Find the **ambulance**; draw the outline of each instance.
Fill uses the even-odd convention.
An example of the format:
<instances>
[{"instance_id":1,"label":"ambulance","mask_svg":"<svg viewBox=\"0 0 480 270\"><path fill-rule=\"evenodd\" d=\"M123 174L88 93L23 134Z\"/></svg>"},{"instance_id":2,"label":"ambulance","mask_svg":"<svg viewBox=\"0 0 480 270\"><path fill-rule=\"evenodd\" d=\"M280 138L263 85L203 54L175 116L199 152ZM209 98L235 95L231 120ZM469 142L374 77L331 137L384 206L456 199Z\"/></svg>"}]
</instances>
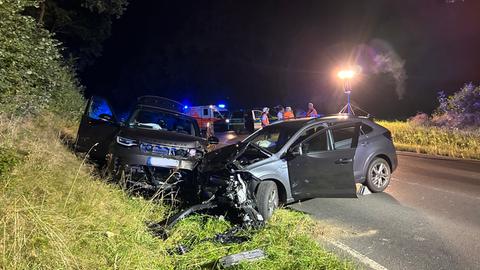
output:
<instances>
[{"instance_id":1,"label":"ambulance","mask_svg":"<svg viewBox=\"0 0 480 270\"><path fill-rule=\"evenodd\" d=\"M224 104L218 104L220 105L193 106L189 107L188 105L184 107L185 114L186 114L196 119L198 123L200 128L204 131L211 132L213 131L213 123L219 121L225 121L228 125L229 119L229 112Z\"/></svg>"}]
</instances>

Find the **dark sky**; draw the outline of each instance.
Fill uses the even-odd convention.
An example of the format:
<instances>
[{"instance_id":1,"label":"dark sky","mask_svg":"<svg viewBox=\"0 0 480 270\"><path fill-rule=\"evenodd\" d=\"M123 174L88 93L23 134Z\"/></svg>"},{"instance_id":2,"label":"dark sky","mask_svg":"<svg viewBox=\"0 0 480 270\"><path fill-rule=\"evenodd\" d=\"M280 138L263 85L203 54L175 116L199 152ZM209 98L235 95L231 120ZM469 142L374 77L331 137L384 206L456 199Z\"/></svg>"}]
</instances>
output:
<instances>
[{"instance_id":1,"label":"dark sky","mask_svg":"<svg viewBox=\"0 0 480 270\"><path fill-rule=\"evenodd\" d=\"M418 111L431 112L436 106L436 93L441 90L451 93L457 90L466 82L480 81L480 0L436 0L268 1L233 1L229 0L209 1L132 1L124 16L114 24L112 37L105 43L103 56L81 76L87 88L87 95L98 94L109 98L113 103L124 107L136 97L145 94L164 96L193 105L214 104L225 101L231 107L242 108L279 105L305 108L307 102L313 101L321 113L338 112L345 98L335 73L341 66L350 65L362 71L353 82L353 100L356 105L378 117L387 118L400 118L414 114Z\"/></svg>"}]
</instances>

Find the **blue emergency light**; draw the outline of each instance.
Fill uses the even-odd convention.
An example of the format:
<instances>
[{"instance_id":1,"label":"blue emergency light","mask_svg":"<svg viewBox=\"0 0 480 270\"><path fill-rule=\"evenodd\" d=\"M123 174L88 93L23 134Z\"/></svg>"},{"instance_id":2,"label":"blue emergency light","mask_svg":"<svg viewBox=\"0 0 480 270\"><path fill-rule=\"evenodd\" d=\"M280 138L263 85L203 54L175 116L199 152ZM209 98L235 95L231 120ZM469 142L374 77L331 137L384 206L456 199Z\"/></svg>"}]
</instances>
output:
<instances>
[{"instance_id":1,"label":"blue emergency light","mask_svg":"<svg viewBox=\"0 0 480 270\"><path fill-rule=\"evenodd\" d=\"M218 104L218 107L223 109L224 108L227 106L224 104Z\"/></svg>"}]
</instances>

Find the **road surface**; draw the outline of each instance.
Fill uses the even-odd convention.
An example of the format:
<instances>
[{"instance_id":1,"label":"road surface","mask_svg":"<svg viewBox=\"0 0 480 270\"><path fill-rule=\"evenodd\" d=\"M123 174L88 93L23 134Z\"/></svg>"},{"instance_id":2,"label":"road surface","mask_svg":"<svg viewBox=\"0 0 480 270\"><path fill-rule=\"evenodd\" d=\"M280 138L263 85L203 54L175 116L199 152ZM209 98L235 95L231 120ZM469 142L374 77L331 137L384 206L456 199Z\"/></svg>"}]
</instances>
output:
<instances>
[{"instance_id":1,"label":"road surface","mask_svg":"<svg viewBox=\"0 0 480 270\"><path fill-rule=\"evenodd\" d=\"M398 152L399 165L392 178L390 185L384 193L366 195L356 199L315 199L291 205L291 208L308 213L322 222L327 231L336 233L326 233L330 243L334 243L340 253L355 253L366 260L372 262L371 267L377 269L480 269L480 161L459 160ZM221 143L226 144L233 143L239 140L232 132L221 136Z\"/></svg>"}]
</instances>

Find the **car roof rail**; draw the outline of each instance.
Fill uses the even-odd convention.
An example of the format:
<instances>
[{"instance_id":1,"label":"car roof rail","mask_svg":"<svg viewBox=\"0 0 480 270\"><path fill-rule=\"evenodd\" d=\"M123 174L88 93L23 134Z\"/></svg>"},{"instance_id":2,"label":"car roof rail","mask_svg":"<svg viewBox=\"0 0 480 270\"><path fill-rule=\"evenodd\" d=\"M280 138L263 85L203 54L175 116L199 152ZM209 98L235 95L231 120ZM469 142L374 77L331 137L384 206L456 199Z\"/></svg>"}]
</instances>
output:
<instances>
[{"instance_id":1,"label":"car roof rail","mask_svg":"<svg viewBox=\"0 0 480 270\"><path fill-rule=\"evenodd\" d=\"M184 105L174 100L163 97L156 96L150 95L145 95L147 96L142 96L137 98L137 105L142 105L160 108L168 110L175 111L181 113L183 113L184 107Z\"/></svg>"},{"instance_id":2,"label":"car roof rail","mask_svg":"<svg viewBox=\"0 0 480 270\"><path fill-rule=\"evenodd\" d=\"M333 120L344 120L363 119L370 119L370 118L363 116L359 116L348 114L329 114L331 115L326 115L321 117L313 118L312 119L308 121L308 123L321 122L327 122Z\"/></svg>"}]
</instances>

